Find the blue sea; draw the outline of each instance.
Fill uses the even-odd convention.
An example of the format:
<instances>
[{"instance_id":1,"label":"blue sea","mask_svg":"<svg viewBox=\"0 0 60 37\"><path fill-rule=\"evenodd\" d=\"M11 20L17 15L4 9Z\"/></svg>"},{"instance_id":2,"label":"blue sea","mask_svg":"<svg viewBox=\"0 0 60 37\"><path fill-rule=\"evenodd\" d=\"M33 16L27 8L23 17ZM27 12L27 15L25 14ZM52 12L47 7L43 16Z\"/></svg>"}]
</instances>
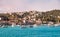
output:
<instances>
[{"instance_id":1,"label":"blue sea","mask_svg":"<svg viewBox=\"0 0 60 37\"><path fill-rule=\"evenodd\" d=\"M53 26L47 27L49 26L44 26L32 27L33 28L28 27L22 28L20 26L16 26L14 27L10 27L4 28L0 28L0 37L60 37L60 26L55 27Z\"/></svg>"}]
</instances>

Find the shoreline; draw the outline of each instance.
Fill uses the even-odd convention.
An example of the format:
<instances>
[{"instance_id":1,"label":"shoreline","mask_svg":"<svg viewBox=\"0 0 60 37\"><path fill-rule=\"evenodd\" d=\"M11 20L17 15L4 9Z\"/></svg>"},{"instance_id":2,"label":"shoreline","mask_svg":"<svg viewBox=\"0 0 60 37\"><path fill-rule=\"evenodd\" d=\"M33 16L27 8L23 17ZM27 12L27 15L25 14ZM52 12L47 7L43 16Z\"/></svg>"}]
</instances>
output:
<instances>
[{"instance_id":1,"label":"shoreline","mask_svg":"<svg viewBox=\"0 0 60 37\"><path fill-rule=\"evenodd\" d=\"M47 24L42 24L38 25L34 24L36 25L15 25L7 26L9 25L3 26L5 25L1 26L0 27L1 28L13 27L18 26L16 27L26 28L30 27L31 28L42 26L46 26L49 27L54 26L55 27L60 26L60 24L55 24L53 25L49 24L51 25Z\"/></svg>"}]
</instances>

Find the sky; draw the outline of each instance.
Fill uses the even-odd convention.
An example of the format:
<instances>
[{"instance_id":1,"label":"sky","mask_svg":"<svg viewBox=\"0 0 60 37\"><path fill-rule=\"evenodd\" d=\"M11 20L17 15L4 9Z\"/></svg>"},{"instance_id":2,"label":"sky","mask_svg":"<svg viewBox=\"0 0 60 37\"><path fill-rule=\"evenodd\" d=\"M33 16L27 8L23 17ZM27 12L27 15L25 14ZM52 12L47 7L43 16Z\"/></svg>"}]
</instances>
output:
<instances>
[{"instance_id":1,"label":"sky","mask_svg":"<svg viewBox=\"0 0 60 37\"><path fill-rule=\"evenodd\" d=\"M39 11L47 11L55 9L60 9L60 0L0 0L0 12L17 12L26 11L30 11L34 10Z\"/></svg>"}]
</instances>

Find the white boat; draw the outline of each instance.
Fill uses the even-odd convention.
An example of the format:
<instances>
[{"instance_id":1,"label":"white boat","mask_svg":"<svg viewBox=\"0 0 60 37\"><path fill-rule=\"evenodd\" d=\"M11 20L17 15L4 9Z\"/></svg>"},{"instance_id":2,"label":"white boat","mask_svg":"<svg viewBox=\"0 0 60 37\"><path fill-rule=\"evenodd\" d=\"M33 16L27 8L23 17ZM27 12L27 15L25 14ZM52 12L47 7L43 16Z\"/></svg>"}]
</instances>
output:
<instances>
[{"instance_id":1,"label":"white boat","mask_svg":"<svg viewBox=\"0 0 60 37\"><path fill-rule=\"evenodd\" d=\"M19 26L21 25L16 25Z\"/></svg>"},{"instance_id":2,"label":"white boat","mask_svg":"<svg viewBox=\"0 0 60 37\"><path fill-rule=\"evenodd\" d=\"M33 27L37 27L36 23L35 25L34 23Z\"/></svg>"},{"instance_id":3,"label":"white boat","mask_svg":"<svg viewBox=\"0 0 60 37\"><path fill-rule=\"evenodd\" d=\"M14 23L12 23L12 27L13 27L17 24Z\"/></svg>"},{"instance_id":4,"label":"white boat","mask_svg":"<svg viewBox=\"0 0 60 37\"><path fill-rule=\"evenodd\" d=\"M14 27L14 25L11 26Z\"/></svg>"},{"instance_id":5,"label":"white boat","mask_svg":"<svg viewBox=\"0 0 60 37\"><path fill-rule=\"evenodd\" d=\"M2 28L6 27L4 26L3 24Z\"/></svg>"},{"instance_id":6,"label":"white boat","mask_svg":"<svg viewBox=\"0 0 60 37\"><path fill-rule=\"evenodd\" d=\"M60 23L58 24L54 24L54 26L59 26L60 24Z\"/></svg>"}]
</instances>

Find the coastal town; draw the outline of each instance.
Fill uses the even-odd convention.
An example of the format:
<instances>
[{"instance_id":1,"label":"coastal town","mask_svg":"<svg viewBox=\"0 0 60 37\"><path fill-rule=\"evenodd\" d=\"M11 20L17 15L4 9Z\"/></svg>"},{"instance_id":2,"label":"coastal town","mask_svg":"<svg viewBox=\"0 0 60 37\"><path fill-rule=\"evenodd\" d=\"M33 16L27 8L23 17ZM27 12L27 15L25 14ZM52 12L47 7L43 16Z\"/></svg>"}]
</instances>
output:
<instances>
[{"instance_id":1,"label":"coastal town","mask_svg":"<svg viewBox=\"0 0 60 37\"><path fill-rule=\"evenodd\" d=\"M37 11L31 11L19 12L12 12L0 13L0 27L5 26L20 25L22 26L23 25L27 26L25 25L39 25L37 26L45 24L50 26L51 25L56 25L54 26L60 25L60 10L52 10L50 11L43 12Z\"/></svg>"}]
</instances>

